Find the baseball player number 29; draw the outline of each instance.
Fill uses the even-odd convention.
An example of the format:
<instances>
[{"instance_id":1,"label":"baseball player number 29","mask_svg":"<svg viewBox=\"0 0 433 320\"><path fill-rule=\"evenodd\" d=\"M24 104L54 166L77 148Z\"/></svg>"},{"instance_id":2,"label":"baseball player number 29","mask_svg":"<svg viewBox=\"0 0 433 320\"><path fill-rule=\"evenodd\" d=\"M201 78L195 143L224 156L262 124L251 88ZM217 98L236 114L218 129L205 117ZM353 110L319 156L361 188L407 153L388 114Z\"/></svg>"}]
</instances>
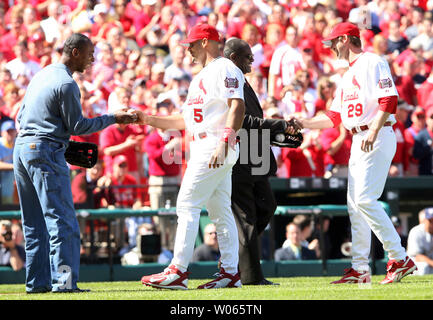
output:
<instances>
[{"instance_id":1,"label":"baseball player number 29","mask_svg":"<svg viewBox=\"0 0 433 320\"><path fill-rule=\"evenodd\" d=\"M355 115L356 116L358 117L362 115L363 111L363 107L361 103L357 103L356 105L350 104L348 107L348 117L351 118Z\"/></svg>"},{"instance_id":2,"label":"baseball player number 29","mask_svg":"<svg viewBox=\"0 0 433 320\"><path fill-rule=\"evenodd\" d=\"M194 108L194 118L195 122L199 123L203 121L202 109L200 108Z\"/></svg>"}]
</instances>

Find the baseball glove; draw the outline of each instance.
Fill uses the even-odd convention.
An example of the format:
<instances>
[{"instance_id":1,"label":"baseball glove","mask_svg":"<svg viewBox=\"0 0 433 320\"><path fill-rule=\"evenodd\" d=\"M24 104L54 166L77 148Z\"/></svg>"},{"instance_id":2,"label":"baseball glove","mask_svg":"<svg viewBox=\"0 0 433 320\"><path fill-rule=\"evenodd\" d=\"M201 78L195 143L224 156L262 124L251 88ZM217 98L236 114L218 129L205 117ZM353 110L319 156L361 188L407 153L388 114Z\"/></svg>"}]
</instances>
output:
<instances>
[{"instance_id":1,"label":"baseball glove","mask_svg":"<svg viewBox=\"0 0 433 320\"><path fill-rule=\"evenodd\" d=\"M92 168L96 163L98 159L98 149L97 145L93 143L81 142L77 142L71 140L68 147L65 152L65 159L69 164L78 166L86 168Z\"/></svg>"},{"instance_id":2,"label":"baseball glove","mask_svg":"<svg viewBox=\"0 0 433 320\"><path fill-rule=\"evenodd\" d=\"M295 148L299 147L302 144L303 140L303 136L301 132L292 135L284 132L278 132L271 136L271 145L280 147Z\"/></svg>"}]
</instances>

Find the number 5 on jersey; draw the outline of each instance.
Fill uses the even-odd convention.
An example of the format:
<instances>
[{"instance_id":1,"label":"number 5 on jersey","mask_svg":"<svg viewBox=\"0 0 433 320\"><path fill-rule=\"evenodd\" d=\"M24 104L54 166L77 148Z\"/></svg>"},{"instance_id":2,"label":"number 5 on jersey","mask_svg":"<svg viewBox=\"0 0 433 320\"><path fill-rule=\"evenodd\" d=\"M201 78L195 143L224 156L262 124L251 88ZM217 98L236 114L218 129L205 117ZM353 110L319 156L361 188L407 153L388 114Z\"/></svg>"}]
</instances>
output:
<instances>
[{"instance_id":1,"label":"number 5 on jersey","mask_svg":"<svg viewBox=\"0 0 433 320\"><path fill-rule=\"evenodd\" d=\"M357 103L356 105L350 104L348 107L348 118L353 118L351 117L357 116L358 117L362 115L363 111L363 107L361 103Z\"/></svg>"},{"instance_id":2,"label":"number 5 on jersey","mask_svg":"<svg viewBox=\"0 0 433 320\"><path fill-rule=\"evenodd\" d=\"M203 120L202 108L194 108L194 121L198 123L202 122Z\"/></svg>"}]
</instances>

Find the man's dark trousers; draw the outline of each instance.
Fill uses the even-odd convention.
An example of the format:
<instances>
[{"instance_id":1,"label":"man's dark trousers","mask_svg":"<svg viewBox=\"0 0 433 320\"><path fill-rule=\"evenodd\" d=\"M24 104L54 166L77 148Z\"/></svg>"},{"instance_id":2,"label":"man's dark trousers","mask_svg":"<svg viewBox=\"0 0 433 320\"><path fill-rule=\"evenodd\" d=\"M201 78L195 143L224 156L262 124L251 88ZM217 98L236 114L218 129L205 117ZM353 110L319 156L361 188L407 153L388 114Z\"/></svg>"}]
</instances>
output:
<instances>
[{"instance_id":1,"label":"man's dark trousers","mask_svg":"<svg viewBox=\"0 0 433 320\"><path fill-rule=\"evenodd\" d=\"M258 149L264 161L266 161L270 170L264 174L254 174L253 167L258 167L264 164L255 164L251 161L251 157L248 157L248 163L241 163L241 156L232 171L232 209L237 225L239 237L239 267L242 284L256 284L265 279L260 264L260 236L270 221L276 209L276 202L268 180L268 176L275 175L277 168L276 161L271 149L268 145L262 145L262 137L263 129L267 129L271 132L286 130L287 126L285 120L275 119L263 119L263 112L256 95L250 85L246 82L244 88L244 95L246 108L243 128L251 134L251 129L258 129ZM247 147L242 143L250 144L250 139L243 141L241 136L241 149Z\"/></svg>"}]
</instances>

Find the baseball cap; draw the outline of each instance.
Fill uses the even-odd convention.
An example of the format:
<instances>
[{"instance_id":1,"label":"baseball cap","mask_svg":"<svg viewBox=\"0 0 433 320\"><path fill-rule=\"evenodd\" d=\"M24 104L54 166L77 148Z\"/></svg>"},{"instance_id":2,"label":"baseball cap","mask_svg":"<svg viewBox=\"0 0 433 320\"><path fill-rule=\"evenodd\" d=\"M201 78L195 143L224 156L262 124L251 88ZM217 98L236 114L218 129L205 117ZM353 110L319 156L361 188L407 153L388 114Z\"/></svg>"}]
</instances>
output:
<instances>
[{"instance_id":1,"label":"baseball cap","mask_svg":"<svg viewBox=\"0 0 433 320\"><path fill-rule=\"evenodd\" d=\"M104 5L106 4L99 4L95 5L93 11L94 11L94 15L97 15L101 13L103 14L107 14L108 12L108 8Z\"/></svg>"},{"instance_id":2,"label":"baseball cap","mask_svg":"<svg viewBox=\"0 0 433 320\"><path fill-rule=\"evenodd\" d=\"M226 14L228 14L230 10L230 5L228 3L224 3L220 6L219 11L219 13Z\"/></svg>"},{"instance_id":3,"label":"baseball cap","mask_svg":"<svg viewBox=\"0 0 433 320\"><path fill-rule=\"evenodd\" d=\"M156 55L156 51L154 47L150 45L147 45L142 48L141 52L144 56L155 55Z\"/></svg>"},{"instance_id":4,"label":"baseball cap","mask_svg":"<svg viewBox=\"0 0 433 320\"><path fill-rule=\"evenodd\" d=\"M219 42L220 42L220 38L218 32L214 27L207 24L200 24L193 27L192 27L186 39L185 39L179 42L182 44L189 44L198 40L204 39L205 38L209 40L213 40Z\"/></svg>"},{"instance_id":5,"label":"baseball cap","mask_svg":"<svg viewBox=\"0 0 433 320\"><path fill-rule=\"evenodd\" d=\"M157 63L153 65L151 69L152 73L158 74L159 73L163 73L165 72L165 68L164 64L160 63Z\"/></svg>"},{"instance_id":6,"label":"baseball cap","mask_svg":"<svg viewBox=\"0 0 433 320\"><path fill-rule=\"evenodd\" d=\"M1 131L4 132L2 131L7 131L11 129L16 129L14 121L10 120L6 120L8 121L3 122L1 126Z\"/></svg>"},{"instance_id":7,"label":"baseball cap","mask_svg":"<svg viewBox=\"0 0 433 320\"><path fill-rule=\"evenodd\" d=\"M428 220L433 218L433 207L428 207L430 208L426 208L425 211L425 219L429 219Z\"/></svg>"},{"instance_id":8,"label":"baseball cap","mask_svg":"<svg viewBox=\"0 0 433 320\"><path fill-rule=\"evenodd\" d=\"M156 4L158 2L155 0L141 0L141 5L149 5L151 6Z\"/></svg>"},{"instance_id":9,"label":"baseball cap","mask_svg":"<svg viewBox=\"0 0 433 320\"><path fill-rule=\"evenodd\" d=\"M174 103L173 101L172 94L171 96L170 92L163 92L159 94L157 98L157 103L161 103L167 100L169 100L173 103Z\"/></svg>"},{"instance_id":10,"label":"baseball cap","mask_svg":"<svg viewBox=\"0 0 433 320\"><path fill-rule=\"evenodd\" d=\"M398 99L397 108L402 109L407 111L411 111L415 109L414 108L413 106L408 104L405 100L401 99Z\"/></svg>"},{"instance_id":11,"label":"baseball cap","mask_svg":"<svg viewBox=\"0 0 433 320\"><path fill-rule=\"evenodd\" d=\"M28 40L31 42L44 41L45 38L43 33L39 32L37 32L33 34Z\"/></svg>"},{"instance_id":12,"label":"baseball cap","mask_svg":"<svg viewBox=\"0 0 433 320\"><path fill-rule=\"evenodd\" d=\"M114 165L118 165L123 163L127 163L128 162L126 156L124 155L117 155L114 159L113 163Z\"/></svg>"},{"instance_id":13,"label":"baseball cap","mask_svg":"<svg viewBox=\"0 0 433 320\"><path fill-rule=\"evenodd\" d=\"M330 34L321 41L326 45L329 45L329 42L334 39L340 36L345 35L354 36L360 38L360 31L358 27L354 24L349 22L344 22L337 24L332 30Z\"/></svg>"},{"instance_id":14,"label":"baseball cap","mask_svg":"<svg viewBox=\"0 0 433 320\"><path fill-rule=\"evenodd\" d=\"M302 39L298 45L298 48L302 51L306 49L314 50L314 44L308 39L303 39L303 41Z\"/></svg>"},{"instance_id":15,"label":"baseball cap","mask_svg":"<svg viewBox=\"0 0 433 320\"><path fill-rule=\"evenodd\" d=\"M417 106L414 111L414 114L417 115L421 115L421 114L425 115L425 111L424 108L423 108L419 106Z\"/></svg>"}]
</instances>

